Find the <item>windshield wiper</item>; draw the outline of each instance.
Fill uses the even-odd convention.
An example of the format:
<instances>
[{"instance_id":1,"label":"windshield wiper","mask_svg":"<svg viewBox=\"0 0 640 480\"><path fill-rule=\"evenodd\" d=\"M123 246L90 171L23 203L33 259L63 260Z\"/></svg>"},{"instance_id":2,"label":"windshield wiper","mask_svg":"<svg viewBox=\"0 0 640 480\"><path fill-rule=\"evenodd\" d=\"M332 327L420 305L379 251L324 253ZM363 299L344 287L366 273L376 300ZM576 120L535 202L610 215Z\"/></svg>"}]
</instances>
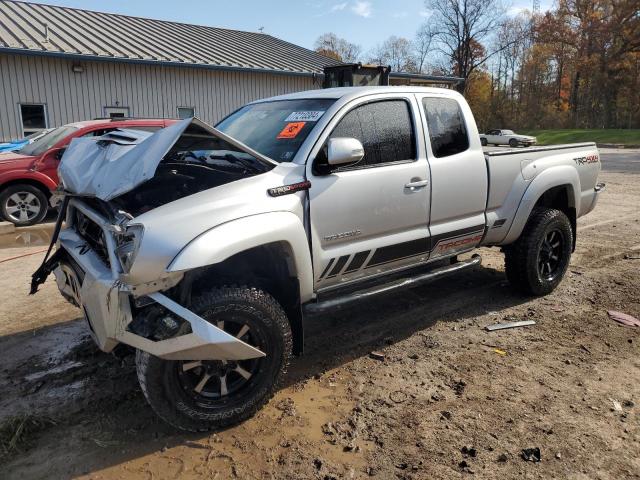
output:
<instances>
[{"instance_id":1,"label":"windshield wiper","mask_svg":"<svg viewBox=\"0 0 640 480\"><path fill-rule=\"evenodd\" d=\"M256 160L252 162L234 155L230 153L226 153L225 155L209 155L208 158L215 160L223 160L227 161L232 164L238 164L257 172L265 172L266 170L261 162L259 162Z\"/></svg>"}]
</instances>

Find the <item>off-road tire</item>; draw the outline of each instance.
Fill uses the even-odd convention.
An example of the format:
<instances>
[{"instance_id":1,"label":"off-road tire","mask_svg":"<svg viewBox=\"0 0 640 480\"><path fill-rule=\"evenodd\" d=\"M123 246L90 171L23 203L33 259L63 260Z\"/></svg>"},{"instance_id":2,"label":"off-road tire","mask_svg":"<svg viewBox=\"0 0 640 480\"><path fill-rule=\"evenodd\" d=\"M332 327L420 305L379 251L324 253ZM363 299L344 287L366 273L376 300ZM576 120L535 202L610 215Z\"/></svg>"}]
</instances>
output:
<instances>
[{"instance_id":1,"label":"off-road tire","mask_svg":"<svg viewBox=\"0 0 640 480\"><path fill-rule=\"evenodd\" d=\"M38 188L29 184L16 184L9 186L0 192L0 217L5 220L14 224L19 227L34 225L41 222L48 212L48 199L46 194ZM22 198L26 195L32 195L36 199L34 203L37 203L39 210L31 217L26 220L22 221L18 219L12 218L8 210L10 202L13 207L15 202L9 200L17 195Z\"/></svg>"},{"instance_id":2,"label":"off-road tire","mask_svg":"<svg viewBox=\"0 0 640 480\"><path fill-rule=\"evenodd\" d=\"M267 356L261 359L254 383L238 397L230 399L226 403L219 399L220 406L205 408L189 397L181 387L178 371L179 362L161 359L139 349L136 353L137 375L143 392L147 400L158 416L173 426L186 431L206 431L219 429L238 423L250 417L270 399L282 383L290 360L292 349L292 336L289 322L282 308L272 296L258 289L245 287L221 287L212 290L196 298L192 304L192 310L215 325L217 321L234 314L250 319L251 328L259 329L265 345L260 346Z\"/></svg>"},{"instance_id":3,"label":"off-road tire","mask_svg":"<svg viewBox=\"0 0 640 480\"><path fill-rule=\"evenodd\" d=\"M513 138L509 140L509 146L512 148L516 148L518 145L518 141L515 139Z\"/></svg>"},{"instance_id":4,"label":"off-road tire","mask_svg":"<svg viewBox=\"0 0 640 480\"><path fill-rule=\"evenodd\" d=\"M488 145L487 139L485 138L481 138L481 145L484 147Z\"/></svg>"},{"instance_id":5,"label":"off-road tire","mask_svg":"<svg viewBox=\"0 0 640 480\"><path fill-rule=\"evenodd\" d=\"M517 241L505 248L505 268L507 279L516 290L529 295L542 296L550 293L558 286L565 274L570 262L572 248L573 236L571 224L567 216L559 210L548 208L534 208L520 237ZM540 255L544 255L543 246L545 239L553 232L557 232L561 242L558 251L558 260L557 267L547 275L541 273L539 265Z\"/></svg>"}]
</instances>

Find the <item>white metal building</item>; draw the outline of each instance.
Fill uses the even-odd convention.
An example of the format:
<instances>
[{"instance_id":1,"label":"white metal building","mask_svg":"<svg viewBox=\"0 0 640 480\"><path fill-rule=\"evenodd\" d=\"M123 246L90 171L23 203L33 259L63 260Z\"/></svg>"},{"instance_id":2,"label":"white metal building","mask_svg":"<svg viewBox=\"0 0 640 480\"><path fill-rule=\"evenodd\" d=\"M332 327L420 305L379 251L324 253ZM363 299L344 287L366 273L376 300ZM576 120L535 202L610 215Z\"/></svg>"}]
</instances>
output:
<instances>
[{"instance_id":1,"label":"white metal building","mask_svg":"<svg viewBox=\"0 0 640 480\"><path fill-rule=\"evenodd\" d=\"M238 31L8 0L0 0L0 140L9 140L45 128L97 117L121 116L136 117L185 117L195 115L212 125L242 104L258 98L319 87L323 67L337 62L315 52L262 33Z\"/></svg>"}]
</instances>

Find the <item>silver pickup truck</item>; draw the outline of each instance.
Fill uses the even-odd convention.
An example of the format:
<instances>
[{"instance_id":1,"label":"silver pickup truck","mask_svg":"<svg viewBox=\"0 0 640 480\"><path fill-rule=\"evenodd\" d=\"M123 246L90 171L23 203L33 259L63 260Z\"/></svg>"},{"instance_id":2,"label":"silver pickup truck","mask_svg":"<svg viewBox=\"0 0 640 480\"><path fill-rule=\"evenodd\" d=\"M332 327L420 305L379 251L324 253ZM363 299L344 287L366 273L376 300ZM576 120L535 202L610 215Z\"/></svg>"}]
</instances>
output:
<instances>
[{"instance_id":1,"label":"silver pickup truck","mask_svg":"<svg viewBox=\"0 0 640 480\"><path fill-rule=\"evenodd\" d=\"M598 151L593 143L483 153L472 112L462 96L449 90L406 87L367 87L314 90L261 100L242 107L213 128L196 119L187 119L154 133L126 130L72 141L58 169L63 183L61 213L54 239L57 248L33 276L32 293L53 270L62 295L82 310L99 348L108 352L123 344L135 348L138 377L145 396L158 415L176 427L195 431L221 427L245 419L263 405L281 382L292 354L302 353L304 317L424 283L478 265L479 255L458 261L458 255L481 246L500 246L505 253L506 275L515 288L528 295L546 295L558 285L566 271L576 240L576 219L592 210L604 185L596 184L600 167Z\"/></svg>"}]
</instances>

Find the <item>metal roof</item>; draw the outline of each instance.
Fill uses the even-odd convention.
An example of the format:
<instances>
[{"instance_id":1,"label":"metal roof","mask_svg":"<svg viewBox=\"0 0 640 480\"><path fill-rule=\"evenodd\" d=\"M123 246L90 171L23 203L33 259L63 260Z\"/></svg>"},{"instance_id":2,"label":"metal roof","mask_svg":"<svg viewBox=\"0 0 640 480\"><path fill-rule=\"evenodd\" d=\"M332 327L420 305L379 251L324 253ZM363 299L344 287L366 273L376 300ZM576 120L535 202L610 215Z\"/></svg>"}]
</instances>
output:
<instances>
[{"instance_id":1,"label":"metal roof","mask_svg":"<svg viewBox=\"0 0 640 480\"><path fill-rule=\"evenodd\" d=\"M0 52L39 54L98 60L110 60L181 65L233 70L249 70L302 75L321 74L324 66L341 63L313 51L262 33L225 29L63 7L7 0L0 0Z\"/></svg>"}]
</instances>

